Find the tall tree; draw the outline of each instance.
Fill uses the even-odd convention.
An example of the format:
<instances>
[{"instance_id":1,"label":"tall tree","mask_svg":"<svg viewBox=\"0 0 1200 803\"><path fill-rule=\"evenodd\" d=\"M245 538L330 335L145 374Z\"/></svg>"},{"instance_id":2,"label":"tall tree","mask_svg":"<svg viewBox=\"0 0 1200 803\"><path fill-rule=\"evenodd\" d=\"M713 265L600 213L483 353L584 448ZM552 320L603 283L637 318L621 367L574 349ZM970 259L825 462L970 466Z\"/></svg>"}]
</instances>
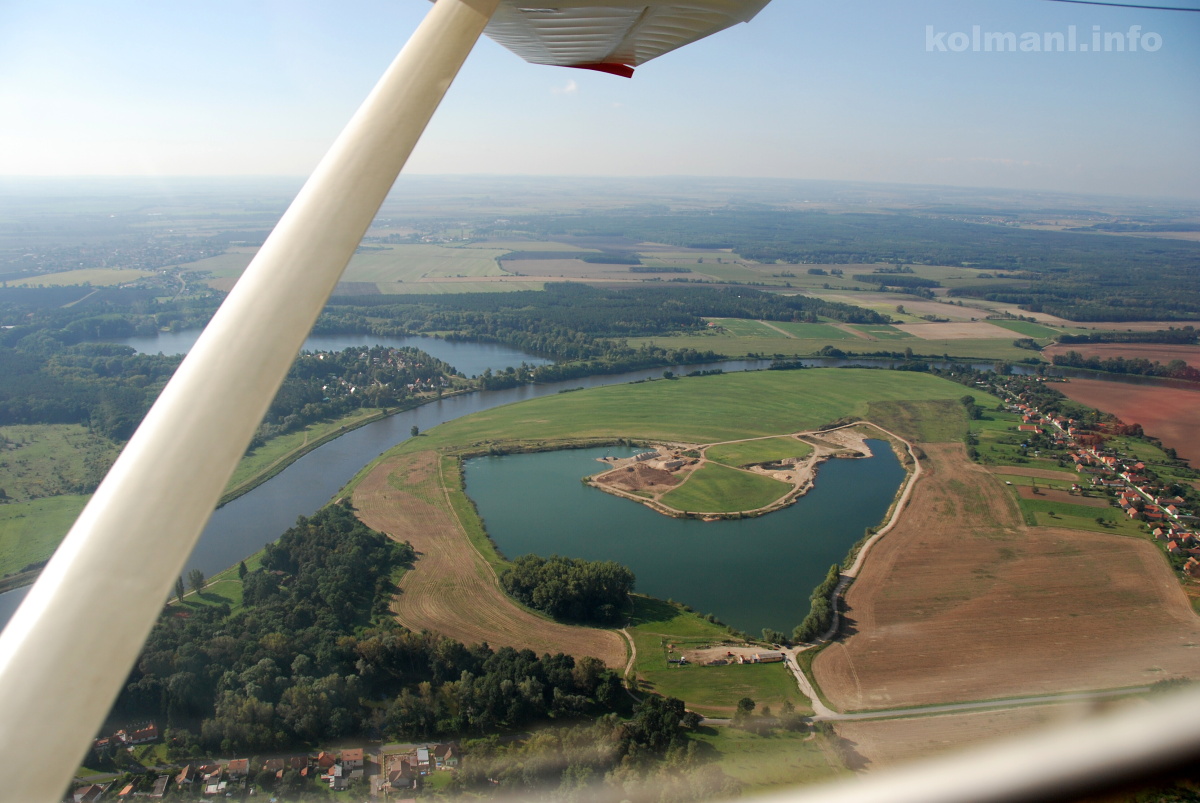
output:
<instances>
[{"instance_id":1,"label":"tall tree","mask_svg":"<svg viewBox=\"0 0 1200 803\"><path fill-rule=\"evenodd\" d=\"M188 584L196 593L200 593L203 589L205 585L205 577L203 572L198 569L192 569L188 574Z\"/></svg>"}]
</instances>

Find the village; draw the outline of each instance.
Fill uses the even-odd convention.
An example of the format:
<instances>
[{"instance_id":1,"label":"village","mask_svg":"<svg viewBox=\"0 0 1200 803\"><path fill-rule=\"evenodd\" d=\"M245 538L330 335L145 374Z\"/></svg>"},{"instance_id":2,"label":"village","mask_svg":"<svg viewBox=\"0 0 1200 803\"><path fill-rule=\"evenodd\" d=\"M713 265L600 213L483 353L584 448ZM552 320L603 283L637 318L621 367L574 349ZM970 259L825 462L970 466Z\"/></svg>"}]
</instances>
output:
<instances>
[{"instance_id":1,"label":"village","mask_svg":"<svg viewBox=\"0 0 1200 803\"><path fill-rule=\"evenodd\" d=\"M1089 477L1088 487L1113 495L1112 503L1120 508L1128 520L1144 523L1146 530L1167 554L1178 559L1186 558L1181 570L1189 577L1200 580L1200 544L1192 511L1183 507L1188 502L1184 496L1174 493L1150 476L1146 462L1123 454L1112 446L1109 438L1092 428L1085 428L1074 418L1058 413L1044 413L1035 406L1027 391L1010 392L1001 387L1010 400L1005 409L1021 415L1022 419L1016 430L1032 437L1043 437L1056 447L1065 450L1077 474ZM1082 494L1085 486L1080 482L1071 485L1070 494Z\"/></svg>"},{"instance_id":2,"label":"village","mask_svg":"<svg viewBox=\"0 0 1200 803\"><path fill-rule=\"evenodd\" d=\"M195 761L176 767L159 766L133 777L104 778L76 786L64 799L64 803L93 803L100 800L166 799L185 800L246 799L260 797L273 801L277 792L292 793L319 788L349 793L349 799L413 800L424 787L441 788L460 765L461 750L455 742L404 745L388 745L371 752L361 747L266 757ZM94 741L94 751L132 750L137 746L157 742L162 738L155 722L146 722L122 729Z\"/></svg>"}]
</instances>

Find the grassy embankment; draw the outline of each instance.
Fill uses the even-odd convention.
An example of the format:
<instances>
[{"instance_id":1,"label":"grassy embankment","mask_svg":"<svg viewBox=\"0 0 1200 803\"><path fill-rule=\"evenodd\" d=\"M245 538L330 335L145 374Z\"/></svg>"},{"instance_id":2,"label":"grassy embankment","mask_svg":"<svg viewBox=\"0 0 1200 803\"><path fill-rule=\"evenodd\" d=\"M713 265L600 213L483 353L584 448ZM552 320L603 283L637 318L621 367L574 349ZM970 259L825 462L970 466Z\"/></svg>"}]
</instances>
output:
<instances>
[{"instance_id":1,"label":"grassy embankment","mask_svg":"<svg viewBox=\"0 0 1200 803\"><path fill-rule=\"evenodd\" d=\"M791 458L802 458L808 456L814 450L810 444L792 437L779 437L766 439L729 443L711 447L706 450L705 457L711 461L732 467L736 467Z\"/></svg>"}]
</instances>

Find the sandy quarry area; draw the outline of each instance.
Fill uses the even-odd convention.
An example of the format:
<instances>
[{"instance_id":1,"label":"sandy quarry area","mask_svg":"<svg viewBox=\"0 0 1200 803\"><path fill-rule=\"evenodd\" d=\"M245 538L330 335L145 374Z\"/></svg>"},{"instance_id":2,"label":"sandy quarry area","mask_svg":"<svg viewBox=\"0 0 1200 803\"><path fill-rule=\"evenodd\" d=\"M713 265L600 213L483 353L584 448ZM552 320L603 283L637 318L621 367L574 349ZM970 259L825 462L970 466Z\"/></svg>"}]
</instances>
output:
<instances>
[{"instance_id":1,"label":"sandy quarry area","mask_svg":"<svg viewBox=\"0 0 1200 803\"><path fill-rule=\"evenodd\" d=\"M647 450L655 455L641 461L637 457L619 458L604 458L600 461L612 467L608 470L590 478L591 483L600 489L639 501L661 505L661 497L687 480L692 473L708 462L707 458L688 455L703 454L706 449L719 444L661 444ZM806 457L776 461L768 465L753 465L743 470L768 476L792 486L792 490L781 498L777 506L785 506L812 487L820 463L833 456L871 457L872 453L865 441L867 435L857 426L822 432L801 432L792 435L813 448Z\"/></svg>"}]
</instances>

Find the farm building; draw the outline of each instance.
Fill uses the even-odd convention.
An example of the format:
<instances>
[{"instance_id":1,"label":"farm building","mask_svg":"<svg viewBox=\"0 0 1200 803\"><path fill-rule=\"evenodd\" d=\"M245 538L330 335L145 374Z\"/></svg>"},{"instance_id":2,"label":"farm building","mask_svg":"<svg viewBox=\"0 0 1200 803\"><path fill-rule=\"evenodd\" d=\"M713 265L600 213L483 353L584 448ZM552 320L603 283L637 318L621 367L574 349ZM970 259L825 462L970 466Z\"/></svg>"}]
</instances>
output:
<instances>
[{"instance_id":1,"label":"farm building","mask_svg":"<svg viewBox=\"0 0 1200 803\"><path fill-rule=\"evenodd\" d=\"M752 663L761 663L782 662L784 659L784 653L779 651L764 651L755 653L752 657Z\"/></svg>"}]
</instances>

